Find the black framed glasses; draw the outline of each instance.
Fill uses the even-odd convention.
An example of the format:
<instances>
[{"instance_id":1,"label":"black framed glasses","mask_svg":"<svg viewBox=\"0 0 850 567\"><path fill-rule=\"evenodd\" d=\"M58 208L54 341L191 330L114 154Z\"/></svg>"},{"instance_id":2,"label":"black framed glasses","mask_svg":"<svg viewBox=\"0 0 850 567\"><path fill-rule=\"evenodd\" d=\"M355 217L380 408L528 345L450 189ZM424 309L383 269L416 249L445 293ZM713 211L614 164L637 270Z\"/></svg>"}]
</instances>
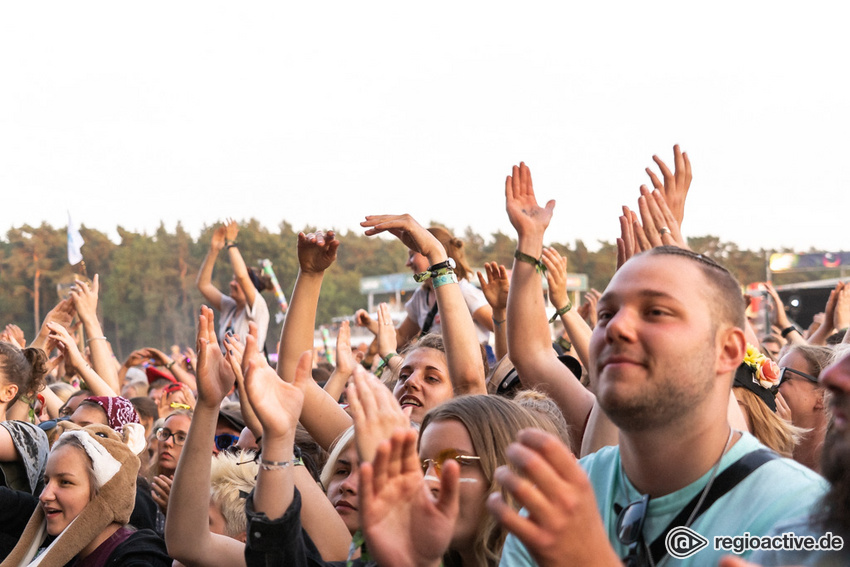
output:
<instances>
[{"instance_id":1,"label":"black framed glasses","mask_svg":"<svg viewBox=\"0 0 850 567\"><path fill-rule=\"evenodd\" d=\"M797 370L790 367L780 367L779 382L780 386L784 382L791 379L794 376L798 376L803 378L813 383L817 384L820 380L816 377L811 375Z\"/></svg>"},{"instance_id":2,"label":"black framed glasses","mask_svg":"<svg viewBox=\"0 0 850 567\"><path fill-rule=\"evenodd\" d=\"M173 438L173 443L177 446L182 446L186 442L187 434L183 432L172 432L166 428L161 428L156 431L156 438L162 442L166 442L169 438Z\"/></svg>"},{"instance_id":3,"label":"black framed glasses","mask_svg":"<svg viewBox=\"0 0 850 567\"><path fill-rule=\"evenodd\" d=\"M237 443L239 439L239 436L227 433L223 433L221 434L215 435L214 439L216 448L220 451L227 449Z\"/></svg>"},{"instance_id":4,"label":"black framed glasses","mask_svg":"<svg viewBox=\"0 0 850 567\"><path fill-rule=\"evenodd\" d=\"M628 553L623 559L624 567L639 567L648 564L646 556L643 535L643 529L648 509L650 498L648 494L643 496L638 500L632 501L619 513L617 524L617 537L621 544L628 547Z\"/></svg>"}]
</instances>

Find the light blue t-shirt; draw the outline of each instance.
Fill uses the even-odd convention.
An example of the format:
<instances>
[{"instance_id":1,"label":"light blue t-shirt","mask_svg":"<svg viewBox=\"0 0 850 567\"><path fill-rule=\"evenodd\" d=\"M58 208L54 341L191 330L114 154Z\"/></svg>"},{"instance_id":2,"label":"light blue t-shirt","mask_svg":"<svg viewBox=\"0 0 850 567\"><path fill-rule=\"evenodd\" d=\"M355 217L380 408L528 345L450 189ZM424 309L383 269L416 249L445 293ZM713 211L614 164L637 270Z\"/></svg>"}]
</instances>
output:
<instances>
[{"instance_id":1,"label":"light blue t-shirt","mask_svg":"<svg viewBox=\"0 0 850 567\"><path fill-rule=\"evenodd\" d=\"M669 556L662 565L700 566L716 565L721 557L732 552L714 548L715 536L766 535L776 523L803 515L826 491L828 483L813 471L789 459L775 459L762 465L700 515L689 528L709 540L708 545L688 558L679 560ZM599 511L613 547L620 557L625 557L628 549L618 542L616 534L618 515L614 510L616 503L619 509L640 498L639 491L621 474L619 447L605 447L579 461L593 485ZM652 543L688 503L703 490L711 474L710 470L700 479L676 492L650 500L643 532L646 543ZM532 566L536 565L527 550L513 534L509 534L504 547L500 565L505 567ZM733 445L721 461L717 475L744 455L763 447L751 434L745 432L741 439ZM741 554L746 558L750 552Z\"/></svg>"},{"instance_id":2,"label":"light blue t-shirt","mask_svg":"<svg viewBox=\"0 0 850 567\"><path fill-rule=\"evenodd\" d=\"M811 567L847 567L850 563L850 541L846 541L839 535L826 529L809 515L778 524L772 529L769 535L773 537L782 537L785 533L798 539L809 536L810 542L798 542L793 545L794 549L780 549L758 550L753 553L750 560L761 566L770 567L792 566ZM816 545L819 549L810 549ZM826 545L826 550L820 547ZM812 511L817 511L817 506ZM806 551L805 547L811 548Z\"/></svg>"}]
</instances>

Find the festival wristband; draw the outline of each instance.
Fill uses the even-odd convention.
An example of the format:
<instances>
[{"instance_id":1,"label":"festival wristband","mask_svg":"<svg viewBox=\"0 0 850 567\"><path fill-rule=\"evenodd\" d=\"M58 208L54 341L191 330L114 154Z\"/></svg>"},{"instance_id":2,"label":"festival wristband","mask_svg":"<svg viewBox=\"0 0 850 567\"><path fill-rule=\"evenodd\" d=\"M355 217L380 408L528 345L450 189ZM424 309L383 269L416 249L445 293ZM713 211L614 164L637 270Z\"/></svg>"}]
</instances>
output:
<instances>
[{"instance_id":1,"label":"festival wristband","mask_svg":"<svg viewBox=\"0 0 850 567\"><path fill-rule=\"evenodd\" d=\"M570 302L568 302L567 305L557 310L548 321L550 324L554 323L559 317L565 314L571 310L572 306Z\"/></svg>"},{"instance_id":2,"label":"festival wristband","mask_svg":"<svg viewBox=\"0 0 850 567\"><path fill-rule=\"evenodd\" d=\"M517 249L515 252L514 257L517 260L534 266L537 272L542 274L546 270L545 266L541 260L529 255L522 252Z\"/></svg>"},{"instance_id":3,"label":"festival wristband","mask_svg":"<svg viewBox=\"0 0 850 567\"><path fill-rule=\"evenodd\" d=\"M449 272L449 273L437 276L438 277L433 278L432 283L433 288L436 289L444 285L451 284L457 284L458 282L457 278L454 272Z\"/></svg>"}]
</instances>

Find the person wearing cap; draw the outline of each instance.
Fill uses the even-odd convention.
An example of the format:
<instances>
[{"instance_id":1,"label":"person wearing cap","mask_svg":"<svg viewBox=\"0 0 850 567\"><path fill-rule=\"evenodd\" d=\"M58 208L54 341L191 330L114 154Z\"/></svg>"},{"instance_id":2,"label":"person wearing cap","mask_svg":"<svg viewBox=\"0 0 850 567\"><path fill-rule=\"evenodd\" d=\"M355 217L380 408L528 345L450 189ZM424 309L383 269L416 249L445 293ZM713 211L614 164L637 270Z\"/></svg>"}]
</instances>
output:
<instances>
[{"instance_id":1,"label":"person wearing cap","mask_svg":"<svg viewBox=\"0 0 850 567\"><path fill-rule=\"evenodd\" d=\"M238 224L231 219L216 228L211 239L210 249L198 274L196 285L203 296L220 314L218 339L220 345L223 349L223 338L228 334L238 334L243 345L248 332L248 322L254 322L258 329L258 344L264 346L269 323L269 312L267 303L260 292L271 287L269 277L247 267L237 246ZM220 251L226 248L233 271L233 277L229 285L230 291L229 295L222 293L212 282L212 274L215 261Z\"/></svg>"}]
</instances>

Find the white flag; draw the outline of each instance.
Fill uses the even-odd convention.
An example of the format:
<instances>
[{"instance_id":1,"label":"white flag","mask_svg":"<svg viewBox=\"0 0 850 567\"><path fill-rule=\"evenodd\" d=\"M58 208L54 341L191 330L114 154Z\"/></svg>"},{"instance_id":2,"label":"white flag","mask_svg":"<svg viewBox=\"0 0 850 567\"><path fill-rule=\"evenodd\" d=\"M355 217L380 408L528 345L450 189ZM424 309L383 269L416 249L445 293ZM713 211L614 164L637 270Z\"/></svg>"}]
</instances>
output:
<instances>
[{"instance_id":1,"label":"white flag","mask_svg":"<svg viewBox=\"0 0 850 567\"><path fill-rule=\"evenodd\" d=\"M71 265L75 265L82 261L83 257L81 251L81 246L85 243L79 231L73 222L69 210L68 212L67 240L68 256L68 260Z\"/></svg>"}]
</instances>

